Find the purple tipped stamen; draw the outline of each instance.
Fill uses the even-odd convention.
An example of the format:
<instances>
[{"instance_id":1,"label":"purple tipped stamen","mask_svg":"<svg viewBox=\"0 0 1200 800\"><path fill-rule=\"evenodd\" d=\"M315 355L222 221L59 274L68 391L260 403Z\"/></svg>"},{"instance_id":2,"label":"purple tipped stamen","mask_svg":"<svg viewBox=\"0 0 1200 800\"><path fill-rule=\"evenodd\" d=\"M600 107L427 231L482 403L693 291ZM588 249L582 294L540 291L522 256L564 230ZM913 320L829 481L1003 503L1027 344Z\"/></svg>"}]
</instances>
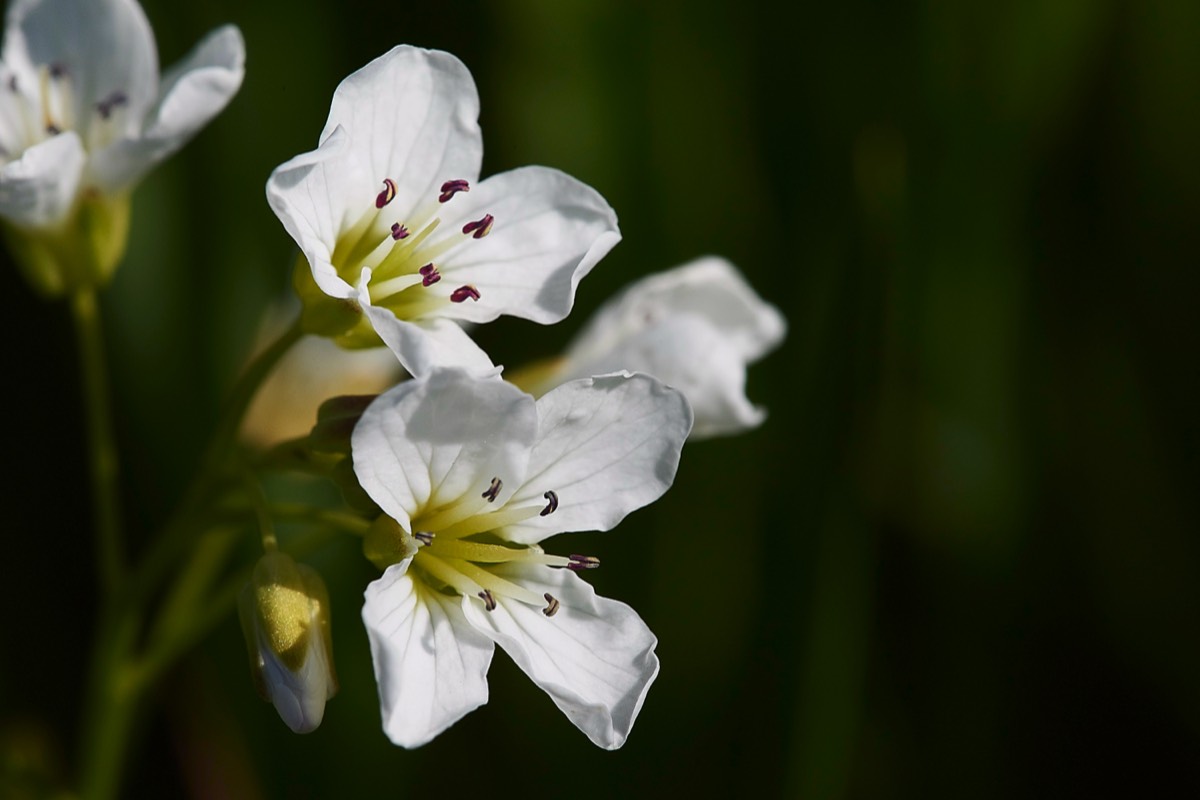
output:
<instances>
[{"instance_id":1,"label":"purple tipped stamen","mask_svg":"<svg viewBox=\"0 0 1200 800\"><path fill-rule=\"evenodd\" d=\"M489 488L483 492L481 496L487 499L489 503L494 502L502 488L502 481L497 477L493 477Z\"/></svg>"},{"instance_id":2,"label":"purple tipped stamen","mask_svg":"<svg viewBox=\"0 0 1200 800\"><path fill-rule=\"evenodd\" d=\"M544 615L548 617L554 616L558 611L560 607L560 601L549 593L544 593L543 597L547 601L547 606L543 610Z\"/></svg>"},{"instance_id":3,"label":"purple tipped stamen","mask_svg":"<svg viewBox=\"0 0 1200 800\"><path fill-rule=\"evenodd\" d=\"M100 101L96 105L97 111L101 118L106 120L110 118L115 109L128 103L128 97L124 92L117 90L112 93L106 98Z\"/></svg>"},{"instance_id":4,"label":"purple tipped stamen","mask_svg":"<svg viewBox=\"0 0 1200 800\"><path fill-rule=\"evenodd\" d=\"M473 285L465 285L454 290L450 297L451 302L458 303L464 302L468 299L475 301L479 300L481 296L478 290Z\"/></svg>"},{"instance_id":5,"label":"purple tipped stamen","mask_svg":"<svg viewBox=\"0 0 1200 800\"><path fill-rule=\"evenodd\" d=\"M51 123L46 125L45 132L50 136L55 136L61 133L63 130L56 125Z\"/></svg>"},{"instance_id":6,"label":"purple tipped stamen","mask_svg":"<svg viewBox=\"0 0 1200 800\"><path fill-rule=\"evenodd\" d=\"M57 80L65 77L68 73L66 66L60 62L49 65L49 76L53 79Z\"/></svg>"},{"instance_id":7,"label":"purple tipped stamen","mask_svg":"<svg viewBox=\"0 0 1200 800\"><path fill-rule=\"evenodd\" d=\"M595 569L600 566L600 562L597 557L574 554L570 554L569 559L570 563L566 564L566 568L576 571Z\"/></svg>"},{"instance_id":8,"label":"purple tipped stamen","mask_svg":"<svg viewBox=\"0 0 1200 800\"><path fill-rule=\"evenodd\" d=\"M557 510L559 503L557 493L551 490L544 493L544 497L548 502L547 506L539 513L539 516L546 516Z\"/></svg>"},{"instance_id":9,"label":"purple tipped stamen","mask_svg":"<svg viewBox=\"0 0 1200 800\"><path fill-rule=\"evenodd\" d=\"M457 192L468 192L470 188L468 181L461 179L447 181L441 185L440 193L441 192L438 199L440 203L447 203Z\"/></svg>"},{"instance_id":10,"label":"purple tipped stamen","mask_svg":"<svg viewBox=\"0 0 1200 800\"><path fill-rule=\"evenodd\" d=\"M487 235L490 231L494 221L494 217L490 214L485 214L485 216L478 220L466 223L462 228L462 234L473 234L473 238L480 239Z\"/></svg>"},{"instance_id":11,"label":"purple tipped stamen","mask_svg":"<svg viewBox=\"0 0 1200 800\"><path fill-rule=\"evenodd\" d=\"M394 182L386 177L383 181L385 189L379 193L376 198L375 203L377 209L381 209L388 204L395 198L397 190Z\"/></svg>"},{"instance_id":12,"label":"purple tipped stamen","mask_svg":"<svg viewBox=\"0 0 1200 800\"><path fill-rule=\"evenodd\" d=\"M391 235L394 240L398 241L407 238L410 234L409 230L403 225L399 223L394 223L391 228Z\"/></svg>"},{"instance_id":13,"label":"purple tipped stamen","mask_svg":"<svg viewBox=\"0 0 1200 800\"><path fill-rule=\"evenodd\" d=\"M478 597L483 600L486 611L490 612L494 611L497 606L497 604L492 594L489 590L485 589L477 594Z\"/></svg>"},{"instance_id":14,"label":"purple tipped stamen","mask_svg":"<svg viewBox=\"0 0 1200 800\"><path fill-rule=\"evenodd\" d=\"M414 538L426 546L431 545L435 537L435 533L429 532L419 531L413 534Z\"/></svg>"},{"instance_id":15,"label":"purple tipped stamen","mask_svg":"<svg viewBox=\"0 0 1200 800\"><path fill-rule=\"evenodd\" d=\"M429 287L441 280L441 276L434 264L430 263L421 267L418 271L422 278L422 286Z\"/></svg>"}]
</instances>

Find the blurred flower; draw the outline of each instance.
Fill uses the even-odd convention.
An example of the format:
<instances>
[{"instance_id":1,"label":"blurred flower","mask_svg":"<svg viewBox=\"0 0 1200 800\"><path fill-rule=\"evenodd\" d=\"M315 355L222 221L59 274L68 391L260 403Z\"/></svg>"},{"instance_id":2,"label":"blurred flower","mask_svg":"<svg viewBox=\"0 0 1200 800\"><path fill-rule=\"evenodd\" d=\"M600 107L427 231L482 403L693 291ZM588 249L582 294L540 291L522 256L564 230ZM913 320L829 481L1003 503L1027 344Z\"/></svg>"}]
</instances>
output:
<instances>
[{"instance_id":1,"label":"blurred flower","mask_svg":"<svg viewBox=\"0 0 1200 800\"><path fill-rule=\"evenodd\" d=\"M326 701L337 692L337 684L333 666L328 594L320 575L310 567L297 563L283 552L271 551L261 557L239 599L239 614L249 653L252 673L260 696L273 703L282 720L296 733L306 733L316 729L322 720Z\"/></svg>"},{"instance_id":2,"label":"blurred flower","mask_svg":"<svg viewBox=\"0 0 1200 800\"><path fill-rule=\"evenodd\" d=\"M347 78L337 89L318 148L278 167L267 182L268 201L308 261L297 268L296 287L306 307L305 324L310 331L336 337L344 346L372 346L382 338L412 375L423 375L436 366L460 366L478 373L491 371L492 363L455 321L488 322L505 313L544 323L558 322L570 312L577 284L619 239L615 214L598 192L562 173L542 166L516 169L477 183L482 153L476 89L466 66L448 53L399 46Z\"/></svg>"},{"instance_id":3,"label":"blurred flower","mask_svg":"<svg viewBox=\"0 0 1200 800\"><path fill-rule=\"evenodd\" d=\"M128 197L133 185L151 168L175 151L223 108L242 83L244 48L240 31L228 25L211 33L180 63L159 78L155 40L141 7L133 0L16 0L8 8L0 74L0 218L19 261L38 290L54 295L78 285L95 285L105 281L123 254L128 223Z\"/></svg>"},{"instance_id":4,"label":"blurred flower","mask_svg":"<svg viewBox=\"0 0 1200 800\"><path fill-rule=\"evenodd\" d=\"M375 395L396 384L403 373L394 356L385 349L345 351L328 339L310 336L300 340L284 356L259 389L247 410L241 430L243 440L257 447L264 448L291 439L307 435L312 430L321 403L340 395ZM272 311L260 337L259 348L264 347L281 333L294 315L294 297L291 303Z\"/></svg>"},{"instance_id":5,"label":"blurred flower","mask_svg":"<svg viewBox=\"0 0 1200 800\"><path fill-rule=\"evenodd\" d=\"M632 511L658 498L671 484L692 417L682 396L644 375L613 375L565 384L537 401L501 380L475 380L458 371L436 371L428 378L407 382L380 396L365 412L352 437L354 467L363 487L385 512L365 541L365 553L386 572L367 588L363 616L371 642L385 731L394 743L410 748L423 744L487 700L486 672L498 643L596 745L612 750L623 745L658 669L655 636L628 605L599 597L574 571L599 566L595 557L547 555L537 544L557 532L611 529Z\"/></svg>"},{"instance_id":6,"label":"blurred flower","mask_svg":"<svg viewBox=\"0 0 1200 800\"><path fill-rule=\"evenodd\" d=\"M766 414L745 397L746 364L757 360L781 343L787 324L777 308L761 300L731 263L718 257L706 257L662 273L650 275L628 286L599 309L568 348L564 357L510 373L506 378L537 396L567 380L624 370L648 373L685 394L695 415L694 439L741 432L761 424Z\"/></svg>"}]
</instances>

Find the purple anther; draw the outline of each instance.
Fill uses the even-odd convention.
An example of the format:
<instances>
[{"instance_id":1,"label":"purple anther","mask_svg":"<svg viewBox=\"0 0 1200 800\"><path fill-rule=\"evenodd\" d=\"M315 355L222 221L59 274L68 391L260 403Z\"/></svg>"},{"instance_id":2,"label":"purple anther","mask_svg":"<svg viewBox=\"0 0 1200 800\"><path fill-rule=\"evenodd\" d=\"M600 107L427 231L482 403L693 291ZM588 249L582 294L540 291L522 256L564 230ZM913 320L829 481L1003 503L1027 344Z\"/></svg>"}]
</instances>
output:
<instances>
[{"instance_id":1,"label":"purple anther","mask_svg":"<svg viewBox=\"0 0 1200 800\"><path fill-rule=\"evenodd\" d=\"M569 557L570 563L566 564L567 568L577 571L597 568L601 565L599 559L595 557L576 554L571 554Z\"/></svg>"},{"instance_id":2,"label":"purple anther","mask_svg":"<svg viewBox=\"0 0 1200 800\"><path fill-rule=\"evenodd\" d=\"M545 616L550 617L554 616L558 611L560 607L560 601L549 593L544 593L543 596L547 603L547 607L542 610Z\"/></svg>"},{"instance_id":3,"label":"purple anther","mask_svg":"<svg viewBox=\"0 0 1200 800\"><path fill-rule=\"evenodd\" d=\"M544 493L544 498L548 501L548 505L539 513L539 516L546 516L557 510L559 503L557 493L551 490Z\"/></svg>"},{"instance_id":4,"label":"purple anther","mask_svg":"<svg viewBox=\"0 0 1200 800\"><path fill-rule=\"evenodd\" d=\"M488 612L494 611L497 606L496 602L492 594L489 590L485 589L477 594L478 597L483 600L485 608Z\"/></svg>"},{"instance_id":5,"label":"purple anther","mask_svg":"<svg viewBox=\"0 0 1200 800\"><path fill-rule=\"evenodd\" d=\"M492 477L489 488L483 492L481 496L487 499L489 503L495 501L502 487L502 481L497 477Z\"/></svg>"},{"instance_id":6,"label":"purple anther","mask_svg":"<svg viewBox=\"0 0 1200 800\"><path fill-rule=\"evenodd\" d=\"M431 545L435 537L435 533L429 532L419 531L413 534L414 538L426 546Z\"/></svg>"},{"instance_id":7,"label":"purple anther","mask_svg":"<svg viewBox=\"0 0 1200 800\"><path fill-rule=\"evenodd\" d=\"M66 65L60 62L57 62L49 66L49 76L53 79L57 80L66 76L68 72Z\"/></svg>"},{"instance_id":8,"label":"purple anther","mask_svg":"<svg viewBox=\"0 0 1200 800\"><path fill-rule=\"evenodd\" d=\"M396 194L396 184L390 179L386 177L383 181L385 189L379 193L376 198L375 203L377 209L381 209L393 200Z\"/></svg>"},{"instance_id":9,"label":"purple anther","mask_svg":"<svg viewBox=\"0 0 1200 800\"><path fill-rule=\"evenodd\" d=\"M457 179L444 182L440 188L441 193L438 199L440 203L447 203L457 192L467 192L470 190L469 181L461 179Z\"/></svg>"},{"instance_id":10,"label":"purple anther","mask_svg":"<svg viewBox=\"0 0 1200 800\"><path fill-rule=\"evenodd\" d=\"M46 126L45 130L48 136L55 136L63 132L56 124L51 123Z\"/></svg>"},{"instance_id":11,"label":"purple anther","mask_svg":"<svg viewBox=\"0 0 1200 800\"><path fill-rule=\"evenodd\" d=\"M485 214L485 216L478 220L466 223L462 228L462 234L473 234L473 238L480 239L487 235L491 230L494 219L491 214Z\"/></svg>"},{"instance_id":12,"label":"purple anther","mask_svg":"<svg viewBox=\"0 0 1200 800\"><path fill-rule=\"evenodd\" d=\"M454 290L450 296L450 300L455 303L460 303L464 302L468 299L475 301L479 300L481 296L478 290L473 285L465 285Z\"/></svg>"},{"instance_id":13,"label":"purple anther","mask_svg":"<svg viewBox=\"0 0 1200 800\"><path fill-rule=\"evenodd\" d=\"M100 101L96 105L97 111L102 119L108 120L116 108L127 104L128 98L124 92L117 90L112 93L106 98Z\"/></svg>"},{"instance_id":14,"label":"purple anther","mask_svg":"<svg viewBox=\"0 0 1200 800\"><path fill-rule=\"evenodd\" d=\"M10 91L15 94L19 92L19 84L17 76L14 74L9 77L7 84Z\"/></svg>"},{"instance_id":15,"label":"purple anther","mask_svg":"<svg viewBox=\"0 0 1200 800\"><path fill-rule=\"evenodd\" d=\"M403 225L399 223L394 223L391 228L391 235L393 239L398 241L407 238L410 234L407 228Z\"/></svg>"},{"instance_id":16,"label":"purple anther","mask_svg":"<svg viewBox=\"0 0 1200 800\"><path fill-rule=\"evenodd\" d=\"M418 271L422 278L422 286L429 287L441 280L441 276L434 264L430 263L421 267Z\"/></svg>"}]
</instances>

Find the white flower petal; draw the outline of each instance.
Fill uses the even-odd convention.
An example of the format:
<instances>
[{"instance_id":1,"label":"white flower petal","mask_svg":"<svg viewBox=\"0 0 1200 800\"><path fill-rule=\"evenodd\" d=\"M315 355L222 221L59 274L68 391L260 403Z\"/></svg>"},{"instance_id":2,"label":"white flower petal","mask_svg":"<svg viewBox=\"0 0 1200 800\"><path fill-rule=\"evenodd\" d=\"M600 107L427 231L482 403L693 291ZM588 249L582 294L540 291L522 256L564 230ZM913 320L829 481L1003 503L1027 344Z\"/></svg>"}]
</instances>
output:
<instances>
[{"instance_id":1,"label":"white flower petal","mask_svg":"<svg viewBox=\"0 0 1200 800\"><path fill-rule=\"evenodd\" d=\"M559 503L557 511L504 528L500 534L513 542L533 543L559 531L610 530L628 514L660 497L673 482L682 447L692 424L691 412L684 396L648 376L640 375L609 375L566 383L537 400L538 430L525 481L513 496L512 503L535 502L547 491L555 491Z\"/></svg>"},{"instance_id":2,"label":"white flower petal","mask_svg":"<svg viewBox=\"0 0 1200 800\"><path fill-rule=\"evenodd\" d=\"M266 188L268 203L301 249L312 268L314 280L324 293L343 300L355 294L355 288L339 276L331 261L332 254L347 211L348 184L352 184L357 162L350 156L350 136L339 126L326 135L317 149L297 156L276 168L269 177Z\"/></svg>"},{"instance_id":3,"label":"white flower petal","mask_svg":"<svg viewBox=\"0 0 1200 800\"><path fill-rule=\"evenodd\" d=\"M488 702L486 675L494 650L492 640L474 630L464 617L458 598L442 595L413 580L406 572L411 558L388 568L382 576L367 587L362 615L369 637L379 693L384 730L393 743L410 748L423 745L472 710Z\"/></svg>"},{"instance_id":4,"label":"white flower petal","mask_svg":"<svg viewBox=\"0 0 1200 800\"><path fill-rule=\"evenodd\" d=\"M785 320L775 307L761 300L736 269L727 260L716 257L705 257L666 272L650 275L630 285L603 306L591 319L568 349L568 358L583 361L613 349L622 341L637 335L664 318L679 313L690 313L708 319L745 360L754 361L779 344L787 330Z\"/></svg>"},{"instance_id":5,"label":"white flower petal","mask_svg":"<svg viewBox=\"0 0 1200 800\"><path fill-rule=\"evenodd\" d=\"M495 574L540 594L549 593L561 603L555 616L545 617L542 610L511 599L499 598L495 610L488 613L480 602L464 601L463 608L469 623L499 644L531 679L550 695L555 704L598 746L611 750L622 747L642 706L645 696L660 667L654 651L657 639L634 610L622 603L597 596L591 586L570 571L536 565L515 563L495 567Z\"/></svg>"},{"instance_id":6,"label":"white flower petal","mask_svg":"<svg viewBox=\"0 0 1200 800\"><path fill-rule=\"evenodd\" d=\"M415 377L425 376L436 368L458 368L478 377L494 377L499 371L487 355L455 321L443 318L423 319L413 322L399 319L388 309L370 304L369 290L362 286L358 294L359 303L375 331L408 372ZM365 268L363 275L368 279L370 271Z\"/></svg>"},{"instance_id":7,"label":"white flower petal","mask_svg":"<svg viewBox=\"0 0 1200 800\"><path fill-rule=\"evenodd\" d=\"M119 91L127 98L127 132L133 133L157 95L158 79L157 53L151 29L143 11L135 0L18 0L11 4L7 16L3 59L6 64L32 75L39 65L61 65L71 81L75 102L75 117L82 122L91 119L96 102Z\"/></svg>"},{"instance_id":8,"label":"white flower petal","mask_svg":"<svg viewBox=\"0 0 1200 800\"><path fill-rule=\"evenodd\" d=\"M61 221L71 209L81 178L85 162L85 154L79 136L73 131L67 131L27 149L19 158L4 165L0 170L0 216L15 223L32 227L47 227Z\"/></svg>"},{"instance_id":9,"label":"white flower petal","mask_svg":"<svg viewBox=\"0 0 1200 800\"><path fill-rule=\"evenodd\" d=\"M480 301L446 305L435 313L476 322L489 322L503 313L547 324L563 320L572 308L578 283L620 239L615 212L594 189L557 170L537 166L520 168L493 176L447 203L442 221L457 234L465 222L493 215L492 232L478 240L464 242L439 265L447 286L474 285L481 293Z\"/></svg>"},{"instance_id":10,"label":"white flower petal","mask_svg":"<svg viewBox=\"0 0 1200 800\"><path fill-rule=\"evenodd\" d=\"M458 370L434 371L428 378L410 380L379 396L366 410L353 432L351 445L355 472L364 490L390 516L411 532L411 515L419 508L436 509L453 504L465 510L482 508L488 502L481 494L497 476L505 485L495 504L501 507L524 476L537 425L537 414L532 398L499 379L478 380Z\"/></svg>"},{"instance_id":11,"label":"white flower petal","mask_svg":"<svg viewBox=\"0 0 1200 800\"><path fill-rule=\"evenodd\" d=\"M308 652L303 664L297 672L293 672L273 654L264 633L258 632L259 653L262 658L263 681L266 686L272 703L286 725L295 733L308 733L314 731L322 721L326 703L335 688L331 677L332 673L322 639L317 636L310 637Z\"/></svg>"},{"instance_id":12,"label":"white flower petal","mask_svg":"<svg viewBox=\"0 0 1200 800\"><path fill-rule=\"evenodd\" d=\"M403 215L436 198L438 186L450 179L476 180L482 158L482 139L478 124L479 100L471 75L461 61L447 53L399 45L343 80L336 90L321 141L340 125L351 135L353 156L365 166L348 187L350 196L366 211L380 190L385 177L396 182L396 197L388 207Z\"/></svg>"},{"instance_id":13,"label":"white flower petal","mask_svg":"<svg viewBox=\"0 0 1200 800\"><path fill-rule=\"evenodd\" d=\"M241 85L244 73L245 50L242 35L236 27L225 26L212 32L195 47L187 57L164 74L157 104L150 112L140 133L117 142L93 156L92 170L97 186L106 191L113 192L136 183L147 171L176 151L225 107Z\"/></svg>"},{"instance_id":14,"label":"white flower petal","mask_svg":"<svg viewBox=\"0 0 1200 800\"><path fill-rule=\"evenodd\" d=\"M695 419L691 434L693 439L736 433L756 427L765 419L765 412L751 404L745 395L746 363L738 348L707 318L691 312L670 315L640 331L638 335L622 339L606 352L595 354L591 360L568 360L559 380L613 372L621 369L647 373L683 393L691 406Z\"/></svg>"}]
</instances>

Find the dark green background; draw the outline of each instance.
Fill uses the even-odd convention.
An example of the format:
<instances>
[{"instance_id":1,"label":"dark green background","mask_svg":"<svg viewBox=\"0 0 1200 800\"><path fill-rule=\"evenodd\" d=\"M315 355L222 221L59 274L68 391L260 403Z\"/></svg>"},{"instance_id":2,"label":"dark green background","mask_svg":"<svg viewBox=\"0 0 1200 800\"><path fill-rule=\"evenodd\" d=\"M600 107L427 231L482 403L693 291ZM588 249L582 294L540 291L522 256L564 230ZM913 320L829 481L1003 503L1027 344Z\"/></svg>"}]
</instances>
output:
<instances>
[{"instance_id":1,"label":"dark green background","mask_svg":"<svg viewBox=\"0 0 1200 800\"><path fill-rule=\"evenodd\" d=\"M556 549L599 554L598 590L635 606L659 636L663 668L627 746L616 754L596 750L502 654L492 667L492 702L422 749L406 753L383 737L359 604L374 571L348 539L314 557L330 584L341 691L316 734L294 737L254 694L232 618L166 684L129 767L128 796L286 797L571 796L991 797L1156 795L1174 780L1200 791L1196 369L1200 239L1200 4L1093 0L781 4L711 0L680 2L172 2L145 3L167 65L217 23L236 22L248 41L246 84L226 113L137 191L130 252L106 298L131 530L143 539L177 499L267 301L285 286L294 246L264 202L263 185L273 166L315 145L337 81L399 42L448 49L468 63L481 89L486 174L533 162L562 168L599 189L619 213L625 241L581 285L576 314L553 330L509 319L478 331L495 361L512 365L554 352L605 297L633 278L712 252L728 256L791 323L785 345L751 370L749 394L772 414L753 435L687 445L674 490L610 534L580 536ZM0 275L6 457L0 707L11 731L68 765L93 606L89 518L74 353L65 309L41 304L8 267Z\"/></svg>"}]
</instances>

